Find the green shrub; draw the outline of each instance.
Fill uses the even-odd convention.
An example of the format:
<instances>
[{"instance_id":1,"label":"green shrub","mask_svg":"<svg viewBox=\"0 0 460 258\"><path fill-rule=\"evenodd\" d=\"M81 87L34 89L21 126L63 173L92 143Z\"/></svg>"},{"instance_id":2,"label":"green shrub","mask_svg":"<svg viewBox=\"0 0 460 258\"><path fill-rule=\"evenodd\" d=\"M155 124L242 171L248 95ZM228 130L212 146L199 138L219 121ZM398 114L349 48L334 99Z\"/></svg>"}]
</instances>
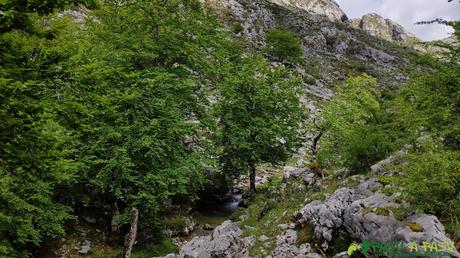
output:
<instances>
[{"instance_id":1,"label":"green shrub","mask_svg":"<svg viewBox=\"0 0 460 258\"><path fill-rule=\"evenodd\" d=\"M316 79L312 77L307 77L309 78L305 79L305 83L309 84L310 85L315 85L316 83Z\"/></svg>"},{"instance_id":2,"label":"green shrub","mask_svg":"<svg viewBox=\"0 0 460 258\"><path fill-rule=\"evenodd\" d=\"M408 155L408 162L394 167L406 175L402 177L394 178L396 185L402 186L404 190L403 193L404 197L414 206L425 212L433 213L442 217L458 216L460 212L460 153L453 151L445 150L441 147L431 143L424 143L424 146L419 150Z\"/></svg>"},{"instance_id":3,"label":"green shrub","mask_svg":"<svg viewBox=\"0 0 460 258\"><path fill-rule=\"evenodd\" d=\"M336 94L331 100L325 104L318 120L320 124L319 127L324 127L325 133L321 140L318 155L321 164L340 165L357 170L365 169L374 162L386 157L394 148L388 133L382 123L382 118L384 115L384 111L381 106L380 94L377 88L377 83L375 79L367 74L361 76L349 78L344 84L339 86Z\"/></svg>"},{"instance_id":4,"label":"green shrub","mask_svg":"<svg viewBox=\"0 0 460 258\"><path fill-rule=\"evenodd\" d=\"M233 25L232 24L231 31L235 34L237 34L244 31L244 29L242 25L238 23Z\"/></svg>"},{"instance_id":5,"label":"green shrub","mask_svg":"<svg viewBox=\"0 0 460 258\"><path fill-rule=\"evenodd\" d=\"M276 57L281 60L295 63L300 62L302 56L302 52L301 43L295 34L289 31L278 29L270 29L266 35L266 40L267 46L266 51L267 53Z\"/></svg>"}]
</instances>

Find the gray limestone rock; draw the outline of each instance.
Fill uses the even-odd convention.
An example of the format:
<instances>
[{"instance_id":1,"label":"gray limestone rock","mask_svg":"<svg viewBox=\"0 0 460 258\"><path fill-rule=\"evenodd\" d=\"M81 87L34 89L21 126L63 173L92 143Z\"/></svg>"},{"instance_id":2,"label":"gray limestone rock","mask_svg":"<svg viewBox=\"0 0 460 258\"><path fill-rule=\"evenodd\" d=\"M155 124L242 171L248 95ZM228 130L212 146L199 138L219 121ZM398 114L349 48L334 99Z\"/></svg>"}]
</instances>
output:
<instances>
[{"instance_id":1,"label":"gray limestone rock","mask_svg":"<svg viewBox=\"0 0 460 258\"><path fill-rule=\"evenodd\" d=\"M91 241L89 240L84 240L81 244L78 250L79 255L80 254L84 254L82 255L88 254L88 253L91 249Z\"/></svg>"},{"instance_id":2,"label":"gray limestone rock","mask_svg":"<svg viewBox=\"0 0 460 258\"><path fill-rule=\"evenodd\" d=\"M333 0L270 0L273 2L282 5L294 7L304 10L311 14L323 16L327 17L330 20L336 22L340 22L348 20L346 14L342 11L337 3Z\"/></svg>"},{"instance_id":3,"label":"gray limestone rock","mask_svg":"<svg viewBox=\"0 0 460 258\"><path fill-rule=\"evenodd\" d=\"M341 252L333 256L332 258L350 258L350 257L347 253L346 251L342 252Z\"/></svg>"},{"instance_id":4,"label":"gray limestone rock","mask_svg":"<svg viewBox=\"0 0 460 258\"><path fill-rule=\"evenodd\" d=\"M210 236L203 236L194 238L183 246L180 251L179 257L196 258L226 257L230 258L238 255L242 257L246 257L250 245L254 244L256 238L241 238L242 232L238 224L231 221L227 221L215 228Z\"/></svg>"},{"instance_id":5,"label":"gray limestone rock","mask_svg":"<svg viewBox=\"0 0 460 258\"><path fill-rule=\"evenodd\" d=\"M393 198L382 194L377 191L382 188L375 178L371 178L362 182L356 189L348 188L341 188L335 191L330 197L326 198L324 202L314 201L304 206L298 213L296 217L299 223L309 223L313 225L316 239L324 241L322 247L327 249L328 245L337 229L343 228L352 239L384 242L397 241L402 241L406 243L414 242L418 243L427 242L452 242L447 236L443 226L435 216L424 214L418 214L408 217L403 221L398 220L391 211L391 208L396 208L402 205L395 202ZM455 251L451 255L455 257L460 257L459 252ZM410 224L418 226L411 227Z\"/></svg>"},{"instance_id":6,"label":"gray limestone rock","mask_svg":"<svg viewBox=\"0 0 460 258\"><path fill-rule=\"evenodd\" d=\"M348 188L340 188L329 197L323 203L319 201L313 201L302 208L296 216L298 222L302 224L307 223L312 223L314 227L315 236L320 239L325 239L327 242L332 240L333 230L343 225L343 212L352 202L355 198L355 190Z\"/></svg>"}]
</instances>

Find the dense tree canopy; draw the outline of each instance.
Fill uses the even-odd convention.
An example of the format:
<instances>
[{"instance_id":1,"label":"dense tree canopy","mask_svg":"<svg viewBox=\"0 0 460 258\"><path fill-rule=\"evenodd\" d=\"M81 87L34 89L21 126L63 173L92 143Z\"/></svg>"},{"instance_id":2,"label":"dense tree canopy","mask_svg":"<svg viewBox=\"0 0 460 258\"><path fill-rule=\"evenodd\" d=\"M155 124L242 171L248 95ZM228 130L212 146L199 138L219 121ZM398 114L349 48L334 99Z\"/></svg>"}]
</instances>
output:
<instances>
[{"instance_id":1,"label":"dense tree canopy","mask_svg":"<svg viewBox=\"0 0 460 258\"><path fill-rule=\"evenodd\" d=\"M324 129L325 133L321 141L323 146L319 152L319 158L322 162L336 165L340 164L353 169L365 169L374 162L383 158L393 150L387 133L380 122L383 115L380 93L377 87L377 81L369 75L364 74L360 76L349 78L344 84L339 86L335 95L332 100L325 104L322 111L317 119L320 127Z\"/></svg>"},{"instance_id":2,"label":"dense tree canopy","mask_svg":"<svg viewBox=\"0 0 460 258\"><path fill-rule=\"evenodd\" d=\"M0 256L26 257L46 239L56 237L64 232L62 225L76 211L85 206L96 207L97 203L112 205L125 214L135 205L140 211L142 225L159 227L162 213L170 201L187 199L193 201L206 182L214 178L205 178L204 169L213 165L218 154L213 146L226 145L228 141L212 142L216 133L230 140L236 131L215 132L217 120L232 122L223 109L218 118L214 117L213 106L208 100L217 95L223 95L221 108L239 109L231 99L236 96L255 105L255 113L247 117L252 124L250 131L262 130L255 137L244 139L258 141L247 154L253 162L286 160L295 142L295 129L298 123L300 106L294 89L295 79L286 69L272 69L262 57L241 58L240 43L232 41L216 19L208 15L197 1L107 1L91 11L74 6L75 11L84 18L83 24L70 15L47 14L73 3L68 1L22 2L8 1L1 6L8 11L2 16L0 87L0 138ZM235 127L243 133L249 128ZM282 116L286 113L293 113L286 119ZM259 72L264 76L254 77ZM271 113L267 120L263 117ZM122 219L120 225L128 221Z\"/></svg>"},{"instance_id":3,"label":"dense tree canopy","mask_svg":"<svg viewBox=\"0 0 460 258\"><path fill-rule=\"evenodd\" d=\"M300 62L303 54L300 41L294 33L286 30L278 29L271 29L267 31L266 40L267 45L266 52L282 61L286 61L295 63Z\"/></svg>"},{"instance_id":4,"label":"dense tree canopy","mask_svg":"<svg viewBox=\"0 0 460 258\"><path fill-rule=\"evenodd\" d=\"M232 75L226 78L220 92L222 99L219 106L219 117L222 130L220 140L223 150L221 157L224 173L238 175L245 172L250 171L251 190L255 190L255 171L256 165L262 162L276 163L287 160L299 144L299 128L303 114L300 104L298 92L296 88L298 81L285 67L273 68L263 59L251 56L243 59L241 63L234 67L231 72Z\"/></svg>"},{"instance_id":5,"label":"dense tree canopy","mask_svg":"<svg viewBox=\"0 0 460 258\"><path fill-rule=\"evenodd\" d=\"M293 32L280 29L268 29L261 53L284 63L272 63L255 51L246 49L240 34L246 29L238 23L227 29L195 0L119 0L115 1L69 0L6 0L0 2L0 257L32 257L43 242L64 235L64 223L75 219L86 206L103 214L97 221L120 240L127 230L128 213L133 206L139 208L139 228L161 233L169 214L191 206L204 191L221 187L227 192L241 175L249 174L251 190L255 190L256 166L263 163L282 164L302 145L302 127L309 122L300 103L302 80L295 72L303 60L301 42ZM313 125L306 125L314 135L320 128L318 166L332 169L343 167L359 172L366 172L371 164L404 146L409 153L404 164L394 167L405 176L383 178L403 191L402 196L419 209L453 221L459 213L460 87L459 46L452 46L445 59L431 61L430 70L416 71L398 92L382 92L376 79L365 74L350 78L336 88L335 94L329 102L318 102L321 109ZM447 23L454 27L459 37L459 23ZM430 177L442 179L430 182Z\"/></svg>"}]
</instances>

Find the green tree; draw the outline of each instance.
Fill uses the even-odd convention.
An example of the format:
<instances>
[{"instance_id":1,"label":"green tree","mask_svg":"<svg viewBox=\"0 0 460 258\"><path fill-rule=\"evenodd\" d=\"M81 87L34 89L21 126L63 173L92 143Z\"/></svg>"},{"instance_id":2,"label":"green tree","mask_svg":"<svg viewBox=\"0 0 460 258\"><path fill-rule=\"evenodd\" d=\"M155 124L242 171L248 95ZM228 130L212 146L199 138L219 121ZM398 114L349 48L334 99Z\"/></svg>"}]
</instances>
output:
<instances>
[{"instance_id":1,"label":"green tree","mask_svg":"<svg viewBox=\"0 0 460 258\"><path fill-rule=\"evenodd\" d=\"M403 172L404 176L387 178L386 180L402 188L403 197L412 205L424 212L431 213L438 215L442 218L455 219L460 215L460 156L459 152L446 149L442 144L431 141L426 141L417 144L414 149L406 158L408 162L405 162L400 165L389 168L391 169Z\"/></svg>"},{"instance_id":2,"label":"green tree","mask_svg":"<svg viewBox=\"0 0 460 258\"><path fill-rule=\"evenodd\" d=\"M405 162L400 165L389 168L403 172L402 176L384 178L387 182L395 185L401 191L404 198L421 211L437 214L446 225L453 237L457 239L460 235L458 218L460 214L460 186L459 182L460 172L460 81L459 46L448 46L449 51L443 60L430 60L432 70L428 72L415 72L405 86L399 90L394 98L390 99L386 105L389 115L388 125L401 145L406 144L411 147ZM440 22L454 27L456 36L459 40L459 22Z\"/></svg>"},{"instance_id":3,"label":"green tree","mask_svg":"<svg viewBox=\"0 0 460 258\"><path fill-rule=\"evenodd\" d=\"M273 68L264 59L254 56L250 56L242 59L240 63L233 66L228 76L219 88L220 98L218 106L219 122L221 130L219 142L223 149L220 158L224 173L228 175L238 176L242 173L249 172L250 180L250 189L255 192L256 165L262 162L278 163L286 160L299 145L299 128L303 115L303 110L299 101L298 91L296 87L299 82L286 68Z\"/></svg>"},{"instance_id":4,"label":"green tree","mask_svg":"<svg viewBox=\"0 0 460 258\"><path fill-rule=\"evenodd\" d=\"M82 27L67 17L42 17L27 10L27 25L9 26L1 35L0 120L0 256L25 257L46 238L59 236L63 231L62 224L70 215L71 208L63 204L72 204L78 207L86 205L94 189L100 194L98 200L90 199L89 206L98 201L106 204L117 203L122 212L133 206L139 207L142 224L160 225L161 213L168 208L163 204L170 200L194 199L204 182L203 168L213 162L208 152L208 137L215 123L208 115L207 96L209 92L207 87L222 77L218 64L232 59L237 48L230 46L220 23L203 11L198 1L185 1L108 1L101 4L100 9L93 10Z\"/></svg>"},{"instance_id":5,"label":"green tree","mask_svg":"<svg viewBox=\"0 0 460 258\"><path fill-rule=\"evenodd\" d=\"M454 45L449 47L450 51L446 56L445 60L437 61L435 66L432 72L424 73L415 73L412 77L407 86L402 88L390 104L390 110L393 116L395 131L400 131L409 136L409 142L412 142L419 137L423 133L429 133L435 136L443 138L443 143L448 147L456 150L460 150L460 64L460 47ZM450 22L446 24L452 26L455 30L455 34L460 41L460 23L456 22Z\"/></svg>"},{"instance_id":6,"label":"green tree","mask_svg":"<svg viewBox=\"0 0 460 258\"><path fill-rule=\"evenodd\" d=\"M266 34L266 41L267 45L266 50L267 53L276 57L281 60L296 63L301 61L302 53L301 42L293 32L288 31L280 29L269 29Z\"/></svg>"},{"instance_id":7,"label":"green tree","mask_svg":"<svg viewBox=\"0 0 460 258\"><path fill-rule=\"evenodd\" d=\"M58 201L57 189L74 181L82 164L75 160L75 143L71 134L59 121L57 111L66 104L62 103L61 88L68 75L62 63L72 54L71 48L65 49L68 34L62 32L74 33L76 25L64 18L50 21L45 15L54 9L65 6L68 1L48 1L41 6L34 6L40 2L2 1L2 18L0 37L0 100L0 245L0 257L25 257L46 238L55 237L63 233L62 222L69 217L70 208Z\"/></svg>"},{"instance_id":8,"label":"green tree","mask_svg":"<svg viewBox=\"0 0 460 258\"><path fill-rule=\"evenodd\" d=\"M62 111L62 117L76 123L68 123L69 129L79 136L79 159L85 166L80 183L75 189L96 189L102 193L101 199L107 203L116 203L125 214L134 206L140 210L140 223L150 227L161 226L162 213L169 211L166 203L185 199L193 201L205 182L204 168L214 162L209 152L209 136L216 123L210 118L207 98L210 93L208 86L220 78L219 63L231 58L231 47L227 46L226 35L218 21L204 12L197 1L128 1L127 5L106 4L92 14L94 18L88 21L84 33L80 33L82 44L72 61L73 82L71 87L74 92L67 101L79 104Z\"/></svg>"},{"instance_id":9,"label":"green tree","mask_svg":"<svg viewBox=\"0 0 460 258\"><path fill-rule=\"evenodd\" d=\"M323 106L323 110L319 115L317 119L318 123L317 127L322 128L324 130L318 155L321 162L337 165L342 165L357 170L364 169L375 161L377 161L392 151L391 139L387 133L384 126L381 122L384 115L380 101L380 93L378 89L376 80L371 76L364 74L364 75L349 78L344 84L339 86L333 98Z\"/></svg>"},{"instance_id":10,"label":"green tree","mask_svg":"<svg viewBox=\"0 0 460 258\"><path fill-rule=\"evenodd\" d=\"M0 9L2 12L0 16L0 33L2 33L14 30L20 30L32 33L36 32L37 30L33 23L37 15L46 15L52 13L56 10L61 10L70 6L75 6L81 4L85 5L88 7L93 7L97 4L95 0L60 0L42 1L26 0L22 1L14 0L5 0L0 2Z\"/></svg>"}]
</instances>

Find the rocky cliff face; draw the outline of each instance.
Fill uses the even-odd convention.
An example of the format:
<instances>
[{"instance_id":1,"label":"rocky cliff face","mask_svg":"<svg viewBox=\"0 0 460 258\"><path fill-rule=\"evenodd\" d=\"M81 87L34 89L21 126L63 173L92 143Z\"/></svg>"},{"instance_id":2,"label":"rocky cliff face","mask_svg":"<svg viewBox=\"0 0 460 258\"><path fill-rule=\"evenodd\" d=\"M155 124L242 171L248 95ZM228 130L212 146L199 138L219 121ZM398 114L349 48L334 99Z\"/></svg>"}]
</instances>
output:
<instances>
[{"instance_id":1,"label":"rocky cliff face","mask_svg":"<svg viewBox=\"0 0 460 258\"><path fill-rule=\"evenodd\" d=\"M360 19L354 19L351 23L353 27L357 28L362 30L369 35L381 38L390 41L400 41L407 44L412 44L419 41L416 36L406 30L405 28L389 19L386 19L375 13L365 15Z\"/></svg>"},{"instance_id":2,"label":"rocky cliff face","mask_svg":"<svg viewBox=\"0 0 460 258\"><path fill-rule=\"evenodd\" d=\"M438 41L424 42L416 37L415 35L409 32L401 25L389 19L386 19L375 13L365 15L359 19L353 19L349 20L349 24L354 28L364 31L368 35L380 38L389 41L398 42L404 46L409 47L421 53L427 53L441 58L443 53L447 52L449 50L442 46L442 44L457 44L456 39L454 36Z\"/></svg>"},{"instance_id":3,"label":"rocky cliff face","mask_svg":"<svg viewBox=\"0 0 460 258\"><path fill-rule=\"evenodd\" d=\"M329 53L341 55L345 52L350 51L350 41L356 41L353 43L364 43L387 53L391 47L380 42L375 42L379 39L390 42L396 42L415 51L437 55L447 50L429 42L423 42L398 23L374 13L368 14L359 19L353 19L349 20L338 4L333 0L258 0L254 1L246 0L201 0L204 5L211 9L229 25L239 23L243 25L244 29L243 34L252 42L263 43L265 30L275 27L285 28L290 30L295 29L299 34L309 35L305 38L306 48L313 47L312 51L324 50L325 45L332 43L335 49L328 49ZM378 47L374 47L371 42L377 43ZM335 39L331 39L331 31L334 35ZM368 52L366 45L363 52ZM400 57L405 56L399 52ZM364 49L359 45L358 49ZM378 39L367 37L372 36Z\"/></svg>"},{"instance_id":4,"label":"rocky cliff face","mask_svg":"<svg viewBox=\"0 0 460 258\"><path fill-rule=\"evenodd\" d=\"M262 50L265 46L265 33L272 28L278 28L294 32L302 42L303 54L303 62L299 64L289 64L310 83L305 83L305 88L310 92L314 93L310 99L327 99L331 94L326 90L343 81L346 77L364 72L368 73L379 79L383 87L397 87L406 77L401 68L409 65L408 54L411 50L396 46L388 41L369 36L363 31L352 28L346 21L346 16L336 3L332 0L202 0L206 8L221 18L228 27L237 25L243 29L236 35L245 38L256 52ZM319 95L315 93L325 93ZM275 66L276 60L273 60Z\"/></svg>"},{"instance_id":5,"label":"rocky cliff face","mask_svg":"<svg viewBox=\"0 0 460 258\"><path fill-rule=\"evenodd\" d=\"M280 5L289 6L301 9L306 11L311 14L316 15L321 15L327 17L330 21L340 22L348 20L346 14L341 10L339 6L335 1L331 0L273 0L271 1Z\"/></svg>"}]
</instances>

